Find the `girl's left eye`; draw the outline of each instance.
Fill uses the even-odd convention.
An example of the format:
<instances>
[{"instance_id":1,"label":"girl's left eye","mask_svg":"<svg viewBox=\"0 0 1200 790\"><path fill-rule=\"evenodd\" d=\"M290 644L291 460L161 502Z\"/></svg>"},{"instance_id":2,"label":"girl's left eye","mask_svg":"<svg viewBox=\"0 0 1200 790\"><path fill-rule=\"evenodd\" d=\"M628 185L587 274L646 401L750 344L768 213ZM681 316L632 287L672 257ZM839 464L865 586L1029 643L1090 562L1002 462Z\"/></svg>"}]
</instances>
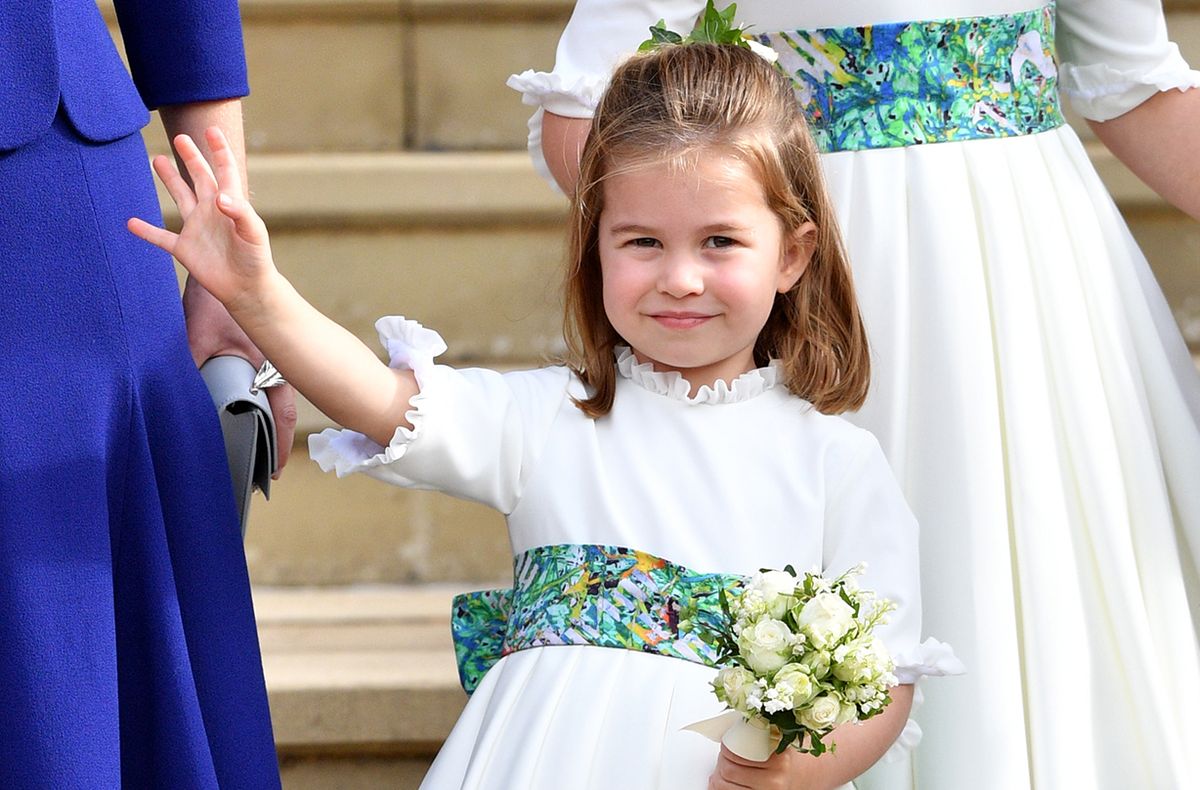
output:
<instances>
[{"instance_id":1,"label":"girl's left eye","mask_svg":"<svg viewBox=\"0 0 1200 790\"><path fill-rule=\"evenodd\" d=\"M721 236L712 236L706 239L705 246L716 248L721 248L733 246L737 244L736 240L729 237Z\"/></svg>"}]
</instances>

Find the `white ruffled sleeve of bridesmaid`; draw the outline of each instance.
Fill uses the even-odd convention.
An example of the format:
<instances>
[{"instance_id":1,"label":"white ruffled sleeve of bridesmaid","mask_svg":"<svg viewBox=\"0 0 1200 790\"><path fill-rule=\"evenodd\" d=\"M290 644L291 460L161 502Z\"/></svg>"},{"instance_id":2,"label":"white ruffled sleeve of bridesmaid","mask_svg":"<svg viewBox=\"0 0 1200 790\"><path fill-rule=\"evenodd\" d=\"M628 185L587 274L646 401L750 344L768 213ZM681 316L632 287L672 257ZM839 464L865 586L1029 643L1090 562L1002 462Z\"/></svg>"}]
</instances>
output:
<instances>
[{"instance_id":1,"label":"white ruffled sleeve of bridesmaid","mask_svg":"<svg viewBox=\"0 0 1200 790\"><path fill-rule=\"evenodd\" d=\"M536 171L557 189L541 149L543 115L545 111L571 118L591 118L614 67L623 58L636 51L641 42L649 38L649 28L661 19L671 31L690 30L704 5L703 0L579 0L558 44L554 68L551 72L527 71L509 78L506 85L522 93L524 104L538 108L529 120L528 149Z\"/></svg>"},{"instance_id":2,"label":"white ruffled sleeve of bridesmaid","mask_svg":"<svg viewBox=\"0 0 1200 790\"><path fill-rule=\"evenodd\" d=\"M387 316L375 322L382 346L386 347L392 368L413 370L420 389L410 401L412 409L405 414L413 428L398 426L390 443L384 448L358 431L327 429L309 438L309 455L326 471L334 471L341 477L358 471L396 486L443 491L451 495L483 503L507 515L516 507L547 431L567 392L569 373L561 367L507 374L483 369L457 369L435 364L434 359L448 348L439 334L401 316Z\"/></svg>"},{"instance_id":3,"label":"white ruffled sleeve of bridesmaid","mask_svg":"<svg viewBox=\"0 0 1200 790\"><path fill-rule=\"evenodd\" d=\"M1057 40L1062 90L1077 111L1091 120L1105 121L1126 113L1158 92L1200 87L1200 71L1190 69L1176 45L1169 40L1160 0L1059 0Z\"/></svg>"},{"instance_id":4,"label":"white ruffled sleeve of bridesmaid","mask_svg":"<svg viewBox=\"0 0 1200 790\"><path fill-rule=\"evenodd\" d=\"M950 646L931 638L921 642L921 608L918 547L918 527L877 441L870 433L863 432L855 460L847 465L842 484L830 497L826 516L823 566L829 574L835 574L862 562L867 567L859 581L862 587L894 602L897 608L878 632L893 657L896 676L900 684L914 684L922 677L964 674L965 668ZM900 759L921 741L921 728L911 717L885 757L889 762ZM914 710L919 702L919 690L914 699Z\"/></svg>"}]
</instances>

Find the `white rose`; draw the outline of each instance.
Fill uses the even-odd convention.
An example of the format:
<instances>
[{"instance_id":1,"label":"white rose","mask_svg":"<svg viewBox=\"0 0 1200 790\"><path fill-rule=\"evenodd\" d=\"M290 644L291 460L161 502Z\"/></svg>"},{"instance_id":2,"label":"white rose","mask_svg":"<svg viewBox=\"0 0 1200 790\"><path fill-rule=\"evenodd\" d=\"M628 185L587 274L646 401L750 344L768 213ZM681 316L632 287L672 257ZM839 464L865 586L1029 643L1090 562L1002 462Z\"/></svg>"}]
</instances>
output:
<instances>
[{"instance_id":1,"label":"white rose","mask_svg":"<svg viewBox=\"0 0 1200 790\"><path fill-rule=\"evenodd\" d=\"M793 595L796 585L796 578L784 571L769 571L762 573L758 573L753 576L747 585L746 592L760 594L766 612L770 617L778 620L782 619L788 609L794 602Z\"/></svg>"},{"instance_id":2,"label":"white rose","mask_svg":"<svg viewBox=\"0 0 1200 790\"><path fill-rule=\"evenodd\" d=\"M805 654L799 661L809 669L810 676L816 680L822 680L829 672L831 664L831 657L829 652L824 650L813 650Z\"/></svg>"},{"instance_id":3,"label":"white rose","mask_svg":"<svg viewBox=\"0 0 1200 790\"><path fill-rule=\"evenodd\" d=\"M854 626L853 610L839 595L830 592L818 594L805 603L797 619L798 626L816 648L824 648L836 643Z\"/></svg>"},{"instance_id":4,"label":"white rose","mask_svg":"<svg viewBox=\"0 0 1200 790\"><path fill-rule=\"evenodd\" d=\"M790 707L796 708L808 702L814 695L816 691L806 668L799 664L789 663L778 670L774 677L774 687L778 690L781 697L787 697L790 701Z\"/></svg>"},{"instance_id":5,"label":"white rose","mask_svg":"<svg viewBox=\"0 0 1200 790\"><path fill-rule=\"evenodd\" d=\"M755 682L755 676L743 667L737 666L730 666L722 669L718 672L713 684L719 699L734 709L746 712L746 702L747 696Z\"/></svg>"},{"instance_id":6,"label":"white rose","mask_svg":"<svg viewBox=\"0 0 1200 790\"><path fill-rule=\"evenodd\" d=\"M787 663L791 655L793 635L789 628L782 622L767 617L743 628L738 640L739 651L751 668L760 673L772 673Z\"/></svg>"},{"instance_id":7,"label":"white rose","mask_svg":"<svg viewBox=\"0 0 1200 790\"><path fill-rule=\"evenodd\" d=\"M835 725L839 726L851 722L856 721L858 717L858 709L854 704L843 702L840 706L839 714L836 720Z\"/></svg>"},{"instance_id":8,"label":"white rose","mask_svg":"<svg viewBox=\"0 0 1200 790\"><path fill-rule=\"evenodd\" d=\"M856 641L840 646L834 650L833 655L832 671L833 675L844 682L857 684L864 683L870 680L874 673L870 654L864 648L860 639Z\"/></svg>"},{"instance_id":9,"label":"white rose","mask_svg":"<svg viewBox=\"0 0 1200 790\"><path fill-rule=\"evenodd\" d=\"M808 729L821 733L830 729L836 724L841 711L841 703L834 697L827 695L823 695L814 699L806 709L797 712L797 719L800 724Z\"/></svg>"}]
</instances>

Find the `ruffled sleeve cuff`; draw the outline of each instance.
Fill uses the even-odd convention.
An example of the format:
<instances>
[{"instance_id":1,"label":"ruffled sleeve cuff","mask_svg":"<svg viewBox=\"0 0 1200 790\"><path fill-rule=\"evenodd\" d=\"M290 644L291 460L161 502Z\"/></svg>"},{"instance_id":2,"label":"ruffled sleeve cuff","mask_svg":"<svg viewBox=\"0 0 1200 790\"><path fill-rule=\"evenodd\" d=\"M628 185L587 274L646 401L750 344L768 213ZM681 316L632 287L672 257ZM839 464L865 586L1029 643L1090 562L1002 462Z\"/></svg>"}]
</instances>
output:
<instances>
[{"instance_id":1,"label":"ruffled sleeve cuff","mask_svg":"<svg viewBox=\"0 0 1200 790\"><path fill-rule=\"evenodd\" d=\"M893 671L900 684L912 684L921 677L959 675L965 673L965 667L954 653L951 646L929 637L924 643L898 653L894 658L895 667Z\"/></svg>"},{"instance_id":2,"label":"ruffled sleeve cuff","mask_svg":"<svg viewBox=\"0 0 1200 790\"><path fill-rule=\"evenodd\" d=\"M894 656L894 673L900 685L913 684L922 677L948 676L964 674L966 670L964 665L955 655L950 645L929 638L925 642ZM909 718L900 734L883 757L884 762L892 763L902 760L920 743L923 735L920 725L913 719ZM915 712L924 700L919 684L915 689L911 712Z\"/></svg>"},{"instance_id":3,"label":"ruffled sleeve cuff","mask_svg":"<svg viewBox=\"0 0 1200 790\"><path fill-rule=\"evenodd\" d=\"M608 83L608 76L582 76L569 80L558 74L528 70L517 75L512 75L506 83L509 87L522 93L522 103L537 108L528 121L527 149L536 172L557 192L562 193L546 162L542 148L542 128L544 112L549 111L565 117L588 118L592 115Z\"/></svg>"},{"instance_id":4,"label":"ruffled sleeve cuff","mask_svg":"<svg viewBox=\"0 0 1200 790\"><path fill-rule=\"evenodd\" d=\"M608 83L609 75L582 75L570 78L551 72L537 72L529 70L510 76L506 83L511 88L521 93L523 103L529 106L543 108L556 114L568 117L587 118L592 116Z\"/></svg>"},{"instance_id":5,"label":"ruffled sleeve cuff","mask_svg":"<svg viewBox=\"0 0 1200 790\"><path fill-rule=\"evenodd\" d=\"M384 448L364 434L344 429L328 429L309 437L309 454L325 472L335 471L338 477L389 464L402 458L410 445L421 433L426 388L435 375L435 358L445 352L447 347L440 335L417 322L398 316L387 316L378 320L375 325L381 342L389 356L389 366L396 369L413 370L420 391L409 400L412 409L406 412L406 417L413 427L398 426L388 446Z\"/></svg>"},{"instance_id":6,"label":"ruffled sleeve cuff","mask_svg":"<svg viewBox=\"0 0 1200 790\"><path fill-rule=\"evenodd\" d=\"M1200 71L1190 69L1175 44L1171 42L1166 56L1156 67L1143 70L1121 70L1102 63L1079 65L1067 62L1060 65L1060 87L1076 111L1090 120L1106 121L1124 114L1159 92L1200 88Z\"/></svg>"}]
</instances>

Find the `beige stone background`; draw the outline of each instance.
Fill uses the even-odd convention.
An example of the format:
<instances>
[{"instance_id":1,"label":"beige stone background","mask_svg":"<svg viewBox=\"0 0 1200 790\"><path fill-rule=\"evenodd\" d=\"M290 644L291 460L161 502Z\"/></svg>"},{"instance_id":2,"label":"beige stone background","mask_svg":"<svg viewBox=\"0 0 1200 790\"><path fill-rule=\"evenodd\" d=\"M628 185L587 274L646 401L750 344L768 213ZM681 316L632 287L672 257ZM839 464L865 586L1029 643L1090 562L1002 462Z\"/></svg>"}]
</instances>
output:
<instances>
[{"instance_id":1,"label":"beige stone background","mask_svg":"<svg viewBox=\"0 0 1200 790\"><path fill-rule=\"evenodd\" d=\"M377 316L404 311L442 332L450 347L450 363L511 367L537 363L558 344L557 283L565 203L535 176L524 152L527 109L503 83L511 72L552 66L555 43L572 5L559 0L241 0L252 93L244 103L251 184L257 206L271 228L277 259L287 275L315 304L375 347L372 323ZM501 519L483 508L427 493L400 491L362 477L338 481L318 471L300 442L269 503L256 498L246 544L285 785L290 788L414 787L465 699L456 686L446 622L450 593L506 580L511 558ZM1200 351L1200 225L1166 206L1092 141L1089 150L1154 268L1188 338ZM1170 31L1192 63L1200 65L1200 0L1167 0ZM328 421L305 404L298 436L326 427ZM167 144L157 124L145 132L150 150L164 153ZM110 0L98 0L112 22Z\"/></svg>"}]
</instances>

